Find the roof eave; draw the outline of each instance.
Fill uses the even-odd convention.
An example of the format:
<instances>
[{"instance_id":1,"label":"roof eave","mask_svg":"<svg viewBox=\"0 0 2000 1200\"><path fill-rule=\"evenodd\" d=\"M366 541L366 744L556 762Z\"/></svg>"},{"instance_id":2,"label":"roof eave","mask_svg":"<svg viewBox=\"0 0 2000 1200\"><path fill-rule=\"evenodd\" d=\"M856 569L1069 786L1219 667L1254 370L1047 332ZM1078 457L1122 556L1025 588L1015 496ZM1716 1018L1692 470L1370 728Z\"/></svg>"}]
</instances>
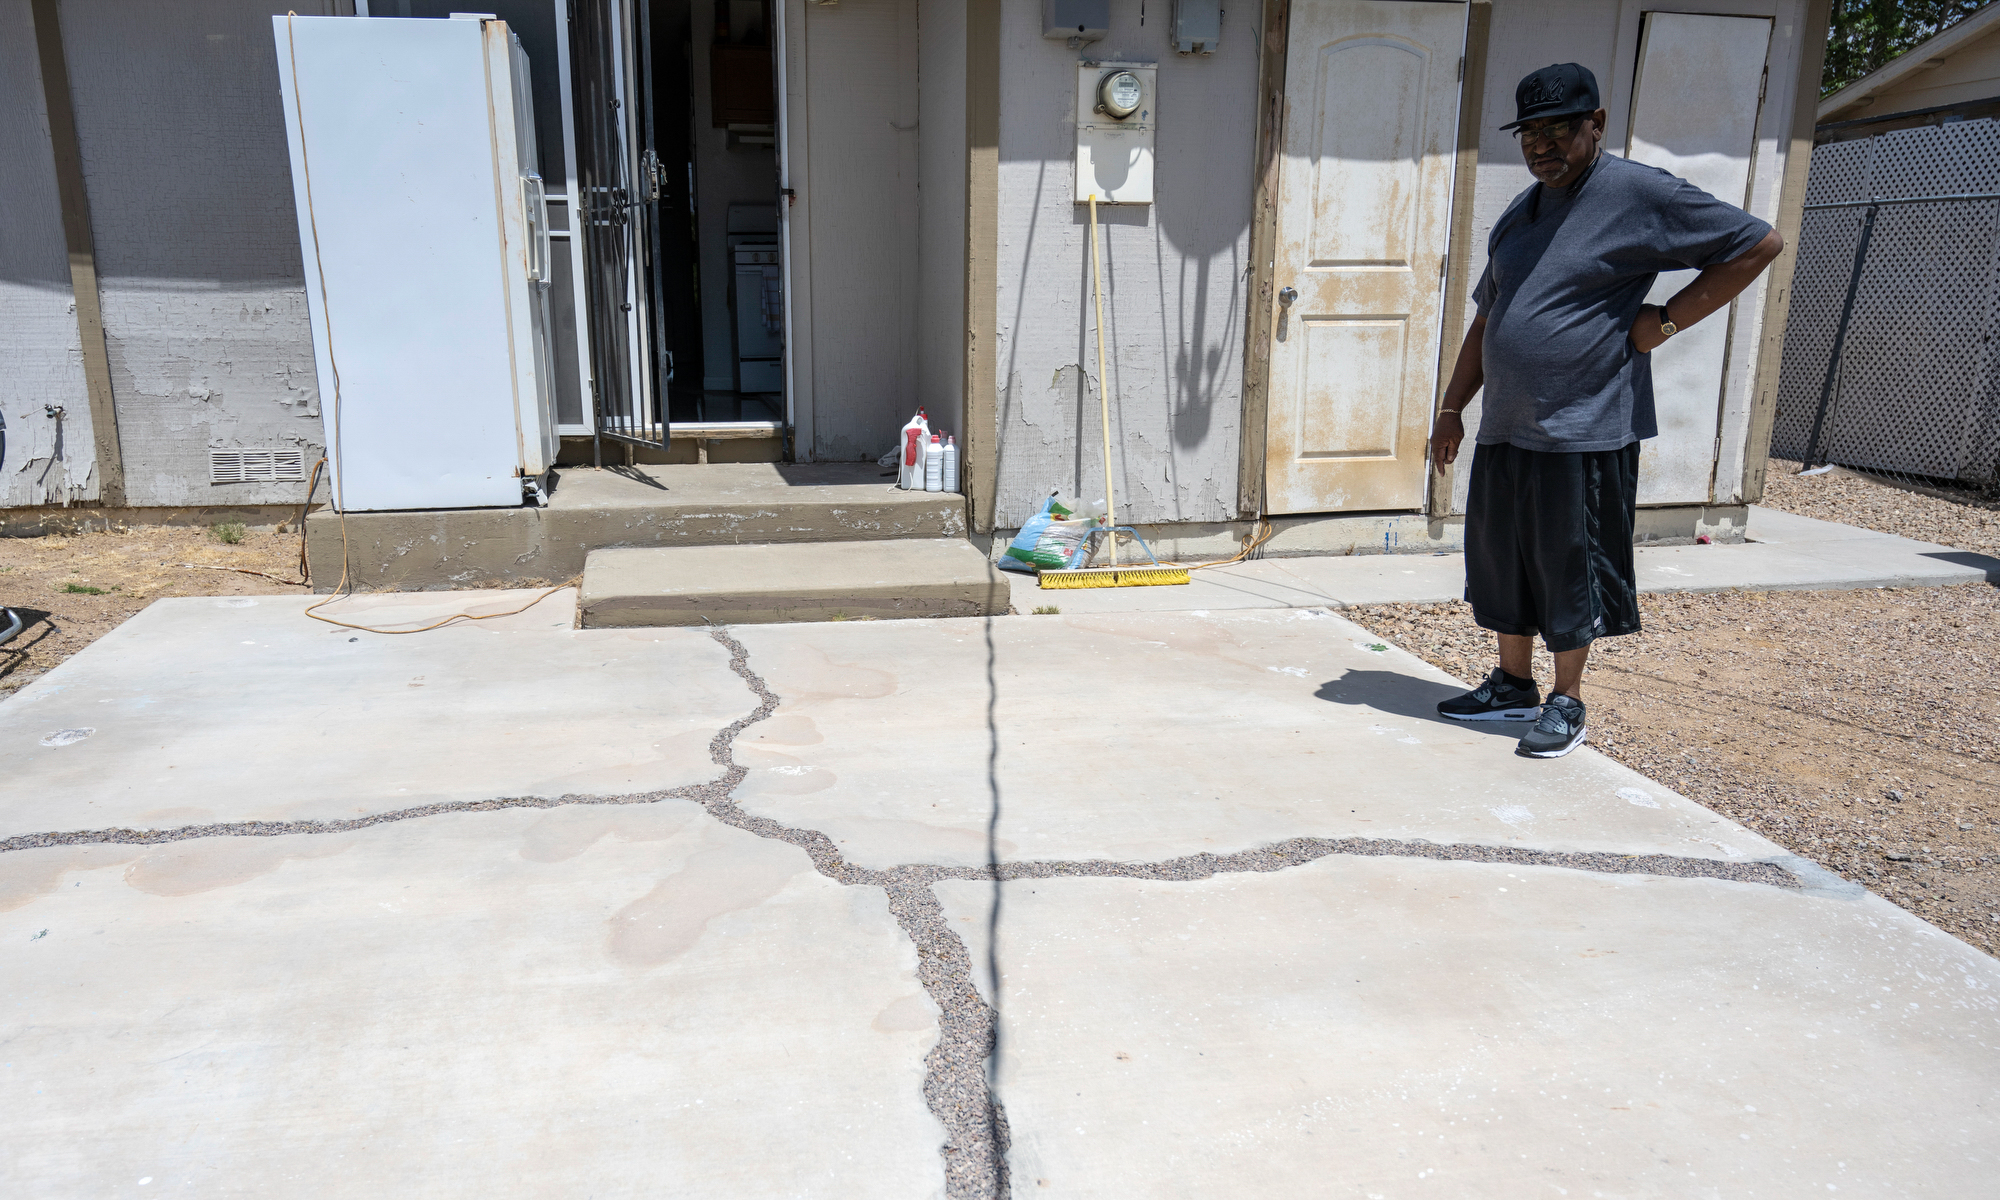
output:
<instances>
[{"instance_id":1,"label":"roof eave","mask_svg":"<svg viewBox=\"0 0 2000 1200\"><path fill-rule=\"evenodd\" d=\"M1816 123L1823 123L1913 73L1930 60L1951 53L1964 44L1977 39L2000 23L2000 3L1993 3L1930 38L1881 67L1824 98L1817 108Z\"/></svg>"}]
</instances>

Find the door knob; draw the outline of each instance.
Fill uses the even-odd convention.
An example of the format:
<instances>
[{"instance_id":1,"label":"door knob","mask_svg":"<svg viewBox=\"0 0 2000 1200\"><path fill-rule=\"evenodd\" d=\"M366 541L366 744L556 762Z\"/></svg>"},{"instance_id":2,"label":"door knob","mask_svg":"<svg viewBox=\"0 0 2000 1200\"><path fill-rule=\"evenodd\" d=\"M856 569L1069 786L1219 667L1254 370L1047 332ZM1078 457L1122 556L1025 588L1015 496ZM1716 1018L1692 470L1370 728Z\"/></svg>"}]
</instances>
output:
<instances>
[{"instance_id":1,"label":"door knob","mask_svg":"<svg viewBox=\"0 0 2000 1200\"><path fill-rule=\"evenodd\" d=\"M1297 300L1298 293L1295 287L1286 286L1279 291L1278 298L1281 305L1288 307Z\"/></svg>"}]
</instances>

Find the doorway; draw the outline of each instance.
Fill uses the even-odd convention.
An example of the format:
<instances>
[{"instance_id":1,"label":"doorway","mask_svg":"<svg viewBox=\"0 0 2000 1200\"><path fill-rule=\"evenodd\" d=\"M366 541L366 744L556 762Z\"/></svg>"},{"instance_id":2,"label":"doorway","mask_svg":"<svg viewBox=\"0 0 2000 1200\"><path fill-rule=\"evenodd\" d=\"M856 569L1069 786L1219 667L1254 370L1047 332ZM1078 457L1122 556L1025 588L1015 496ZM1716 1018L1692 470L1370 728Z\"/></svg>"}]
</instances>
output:
<instances>
[{"instance_id":1,"label":"doorway","mask_svg":"<svg viewBox=\"0 0 2000 1200\"><path fill-rule=\"evenodd\" d=\"M652 113L663 188L661 209L662 239L653 269L660 284L662 351L669 361L667 395L671 422L689 424L784 421L784 295L779 233L776 86L771 0L651 0L654 94Z\"/></svg>"},{"instance_id":2,"label":"doorway","mask_svg":"<svg viewBox=\"0 0 2000 1200\"><path fill-rule=\"evenodd\" d=\"M579 147L586 200L585 259L598 434L619 442L664 447L679 426L684 436L733 425L726 434L785 432L785 307L779 219L775 45L770 0L580 0L572 9Z\"/></svg>"},{"instance_id":3,"label":"doorway","mask_svg":"<svg viewBox=\"0 0 2000 1200\"><path fill-rule=\"evenodd\" d=\"M1270 514L1421 509L1426 502L1425 450L1438 365L1443 273L1449 239L1462 54L1469 5L1408 0L1325 0L1292 8L1274 265L1275 304L1266 425L1265 504Z\"/></svg>"}]
</instances>

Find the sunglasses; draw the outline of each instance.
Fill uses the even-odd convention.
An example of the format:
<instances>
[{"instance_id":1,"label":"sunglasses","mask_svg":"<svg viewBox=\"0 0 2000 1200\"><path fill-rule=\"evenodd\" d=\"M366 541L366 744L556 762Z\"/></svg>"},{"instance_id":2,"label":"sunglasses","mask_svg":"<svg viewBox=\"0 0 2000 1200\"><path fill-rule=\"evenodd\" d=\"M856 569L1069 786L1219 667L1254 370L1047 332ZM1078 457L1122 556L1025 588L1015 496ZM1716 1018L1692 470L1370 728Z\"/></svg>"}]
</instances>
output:
<instances>
[{"instance_id":1,"label":"sunglasses","mask_svg":"<svg viewBox=\"0 0 2000 1200\"><path fill-rule=\"evenodd\" d=\"M1542 141L1561 141L1566 139L1581 126L1584 121L1581 118L1554 122L1535 128L1526 128L1518 127L1511 131L1514 137L1521 142Z\"/></svg>"}]
</instances>

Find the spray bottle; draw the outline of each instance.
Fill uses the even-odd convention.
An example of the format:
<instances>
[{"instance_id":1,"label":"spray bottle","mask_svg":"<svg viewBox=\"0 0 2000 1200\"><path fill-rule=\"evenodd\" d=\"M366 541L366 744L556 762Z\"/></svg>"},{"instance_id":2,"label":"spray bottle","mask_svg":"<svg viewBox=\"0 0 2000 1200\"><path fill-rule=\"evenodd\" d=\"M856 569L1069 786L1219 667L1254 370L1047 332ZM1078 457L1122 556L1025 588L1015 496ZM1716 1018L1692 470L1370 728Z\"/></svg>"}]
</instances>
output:
<instances>
[{"instance_id":1,"label":"spray bottle","mask_svg":"<svg viewBox=\"0 0 2000 1200\"><path fill-rule=\"evenodd\" d=\"M932 433L925 448L924 467L924 489L929 492L943 492L943 446L938 434Z\"/></svg>"},{"instance_id":2,"label":"spray bottle","mask_svg":"<svg viewBox=\"0 0 2000 1200\"><path fill-rule=\"evenodd\" d=\"M898 463L898 489L909 490L923 488L923 464L924 442L929 436L928 421L923 410L919 409L911 421L902 428L899 444Z\"/></svg>"}]
</instances>

